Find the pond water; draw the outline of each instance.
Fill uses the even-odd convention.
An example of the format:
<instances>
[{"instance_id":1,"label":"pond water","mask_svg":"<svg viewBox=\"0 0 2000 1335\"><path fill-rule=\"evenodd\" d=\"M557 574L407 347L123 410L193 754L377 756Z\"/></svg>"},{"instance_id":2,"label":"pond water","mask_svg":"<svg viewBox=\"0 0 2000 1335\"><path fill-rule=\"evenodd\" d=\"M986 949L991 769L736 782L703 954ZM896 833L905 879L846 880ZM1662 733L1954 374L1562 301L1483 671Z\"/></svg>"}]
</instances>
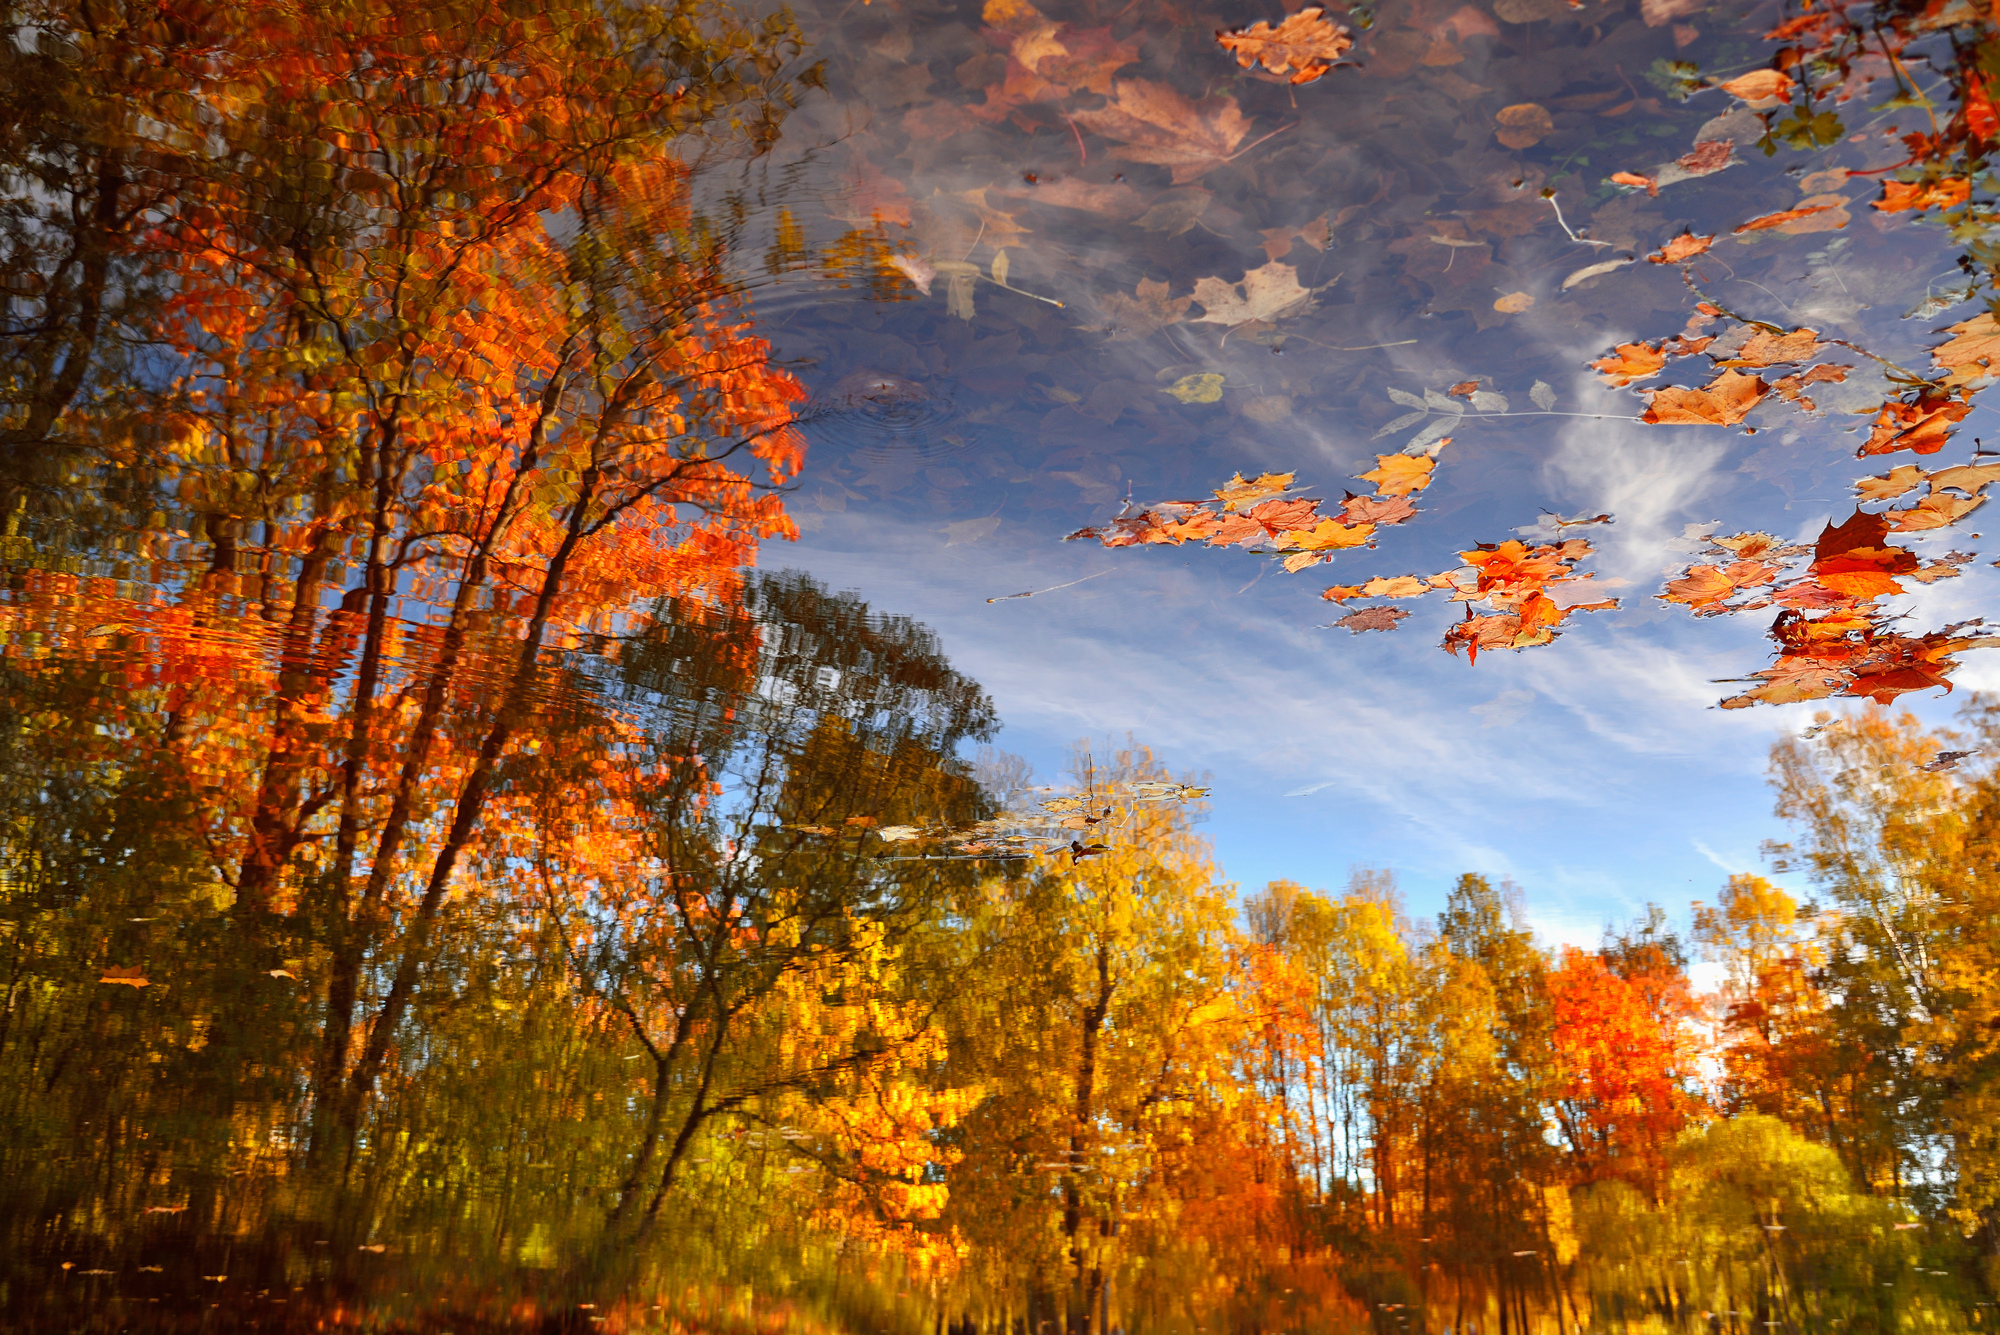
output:
<instances>
[{"instance_id":1,"label":"pond water","mask_svg":"<svg viewBox=\"0 0 2000 1335\"><path fill-rule=\"evenodd\" d=\"M889 295L768 293L762 329L823 404L794 509L801 541L764 552L936 627L954 661L994 692L1007 747L1051 773L1073 738L1133 735L1214 782L1209 831L1232 878L1337 881L1351 862L1395 866L1421 904L1464 869L1515 878L1553 934L1583 939L1644 901L1685 902L1730 872L1758 869L1760 841L1779 834L1762 776L1773 735L1807 728L1820 702L1717 709L1774 663L1772 587L1721 586L1743 615L1659 599L1668 579L1740 559L1703 538L1757 533L1801 549L1856 512L1855 480L1912 458L1856 460L1897 367L1923 367L1941 325L1971 317L1952 243L1936 224L1874 209L1877 169L1901 162L1921 105L1847 114L1834 142L1760 145L1786 111L1709 86L1768 63L1775 7L1588 6L1385 5L1334 69L1303 85L1238 62L1214 37L1229 16L1172 8L846 4L809 17L829 83L788 126L826 232L867 227L906 258ZM1066 534L1271 473L1333 515L1386 453L1435 459L1413 514L1295 570L1280 533L1221 549L1198 538L1114 548ZM1588 542L1557 604L1617 602L1562 617L1553 643L1452 655L1439 642L1469 611L1446 588L1415 599L1322 599L1329 586L1451 571L1479 544ZM1821 364L1851 368L1790 400L1773 390L1730 424L1641 423L1648 389L1706 384L1751 331L1740 319L1817 332L1801 360L1748 365L1771 383ZM1976 617L1991 595L1985 560L1884 603L1913 636ZM1621 343L1727 339L1625 387L1590 366ZM1963 523L1908 535L1923 561L1975 546ZM1687 265L1650 261L1682 233L1718 238ZM1929 682L1899 701L1940 716L1955 706ZM1976 650L1955 678L1959 690L2000 680ZM1938 460L1972 460L1978 409ZM1736 234L1741 223L1804 206L1800 217Z\"/></svg>"},{"instance_id":2,"label":"pond water","mask_svg":"<svg viewBox=\"0 0 2000 1335\"><path fill-rule=\"evenodd\" d=\"M1984 499L2000 464L1981 442L1994 368L1994 20L1955 0L1850 11L1681 0L1429 0L1256 11L1147 0L816 0L790 12L579 0L111 8L50 2L0 48L0 542L0 1316L22 1330L276 1328L986 1332L1372 1330L1721 1329L1978 1330L1995 1285L1991 1050L2000 714ZM1815 881L1768 861L1776 757ZM1972 696L1978 753L1941 726Z\"/></svg>"}]
</instances>

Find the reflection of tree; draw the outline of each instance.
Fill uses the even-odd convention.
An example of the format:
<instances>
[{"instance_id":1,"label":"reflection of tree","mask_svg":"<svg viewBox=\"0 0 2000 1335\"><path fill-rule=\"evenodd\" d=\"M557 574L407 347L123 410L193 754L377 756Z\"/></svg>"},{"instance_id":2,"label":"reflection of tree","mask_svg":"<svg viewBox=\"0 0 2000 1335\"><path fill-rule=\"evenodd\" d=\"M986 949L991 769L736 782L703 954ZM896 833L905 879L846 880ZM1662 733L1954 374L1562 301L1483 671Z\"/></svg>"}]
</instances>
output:
<instances>
[{"instance_id":1,"label":"reflection of tree","mask_svg":"<svg viewBox=\"0 0 2000 1335\"><path fill-rule=\"evenodd\" d=\"M930 1036L926 1007L897 999L894 982L904 938L967 872L953 867L882 861L855 844L817 839L787 827L804 822L965 822L982 814L982 795L955 754L961 742L986 738L996 723L979 686L950 669L931 633L903 618L879 617L850 595L834 595L801 574L751 580L740 611L711 625L671 615L627 648L604 688L638 736L622 762L633 774L638 859L618 873L589 881L565 874L559 850L566 803L559 791L545 807L540 871L581 981L621 1017L652 1067L636 1144L609 1211L613 1229L642 1236L654 1229L697 1136L718 1116L771 1113L788 1093L826 1098L885 1072ZM828 1167L866 1186L871 1166L859 1140L887 1128L851 1128L825 1150Z\"/></svg>"}]
</instances>

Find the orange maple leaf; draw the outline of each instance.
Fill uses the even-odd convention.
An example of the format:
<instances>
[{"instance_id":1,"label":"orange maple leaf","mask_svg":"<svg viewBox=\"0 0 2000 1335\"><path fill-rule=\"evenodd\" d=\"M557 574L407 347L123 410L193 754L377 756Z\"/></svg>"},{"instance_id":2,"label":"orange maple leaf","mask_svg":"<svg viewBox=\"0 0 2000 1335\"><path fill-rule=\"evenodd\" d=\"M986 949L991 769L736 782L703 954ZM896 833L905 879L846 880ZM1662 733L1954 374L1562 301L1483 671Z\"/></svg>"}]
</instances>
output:
<instances>
[{"instance_id":1,"label":"orange maple leaf","mask_svg":"<svg viewBox=\"0 0 2000 1335\"><path fill-rule=\"evenodd\" d=\"M1624 387L1639 379L1650 377L1663 369L1667 358L1664 351L1647 342L1618 344L1611 355L1591 363L1592 367L1600 372L1607 384L1616 387Z\"/></svg>"},{"instance_id":2,"label":"orange maple leaf","mask_svg":"<svg viewBox=\"0 0 2000 1335\"><path fill-rule=\"evenodd\" d=\"M1713 235L1697 236L1688 229L1678 236L1674 237L1659 250L1648 256L1649 261L1655 263L1684 263L1709 250L1715 239Z\"/></svg>"},{"instance_id":3,"label":"orange maple leaf","mask_svg":"<svg viewBox=\"0 0 2000 1335\"><path fill-rule=\"evenodd\" d=\"M1972 405L1953 397L1920 390L1912 402L1891 401L1884 404L1877 414L1869 440L1857 451L1860 458L1907 449L1919 454L1937 453L1948 440L1952 426L1970 413Z\"/></svg>"},{"instance_id":4,"label":"orange maple leaf","mask_svg":"<svg viewBox=\"0 0 2000 1335\"><path fill-rule=\"evenodd\" d=\"M1243 69L1259 64L1273 75L1288 76L1293 85L1313 82L1324 75L1354 43L1347 29L1326 19L1322 7L1308 6L1286 17L1275 29L1263 20L1240 29L1217 32L1217 42L1235 54Z\"/></svg>"},{"instance_id":5,"label":"orange maple leaf","mask_svg":"<svg viewBox=\"0 0 2000 1335\"><path fill-rule=\"evenodd\" d=\"M1970 179L1948 178L1937 182L1906 182L1885 180L1882 184L1882 198L1872 202L1872 207L1886 213L1935 208L1951 208L1968 202L1971 186Z\"/></svg>"},{"instance_id":6,"label":"orange maple leaf","mask_svg":"<svg viewBox=\"0 0 2000 1335\"><path fill-rule=\"evenodd\" d=\"M1648 394L1648 408L1639 420L1653 424L1730 425L1738 423L1763 399L1769 388L1761 378L1728 370L1707 385L1699 388L1668 387Z\"/></svg>"},{"instance_id":7,"label":"orange maple leaf","mask_svg":"<svg viewBox=\"0 0 2000 1335\"><path fill-rule=\"evenodd\" d=\"M1427 457L1397 454L1377 455L1378 467L1374 470L1358 475L1359 479L1376 483L1378 494L1385 497L1408 495L1428 487L1435 461Z\"/></svg>"}]
</instances>

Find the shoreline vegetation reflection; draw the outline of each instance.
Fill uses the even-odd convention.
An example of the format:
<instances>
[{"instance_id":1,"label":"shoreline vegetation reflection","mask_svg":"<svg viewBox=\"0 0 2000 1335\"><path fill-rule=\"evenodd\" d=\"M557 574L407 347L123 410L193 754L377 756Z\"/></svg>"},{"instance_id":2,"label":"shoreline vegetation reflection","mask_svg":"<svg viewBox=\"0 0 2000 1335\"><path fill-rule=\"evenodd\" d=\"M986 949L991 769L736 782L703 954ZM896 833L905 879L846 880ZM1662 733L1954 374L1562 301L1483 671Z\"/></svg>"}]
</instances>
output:
<instances>
[{"instance_id":1,"label":"shoreline vegetation reflection","mask_svg":"<svg viewBox=\"0 0 2000 1335\"><path fill-rule=\"evenodd\" d=\"M1983 1331L2000 1310L2000 702L1970 691L1955 731L1889 711L2000 634L1928 613L1988 563L1969 528L2000 468L1974 432L2000 349L1995 15L1964 0L1708 5L1699 0L1434 0L1211 13L1166 1L888 0L752 12L717 2L39 0L13 5L0 59L0 575L0 1322L25 1330L781 1331L983 1335ZM1434 917L1408 912L1392 872L1360 865L1343 891L1230 885L1198 828L1214 785L1134 739L1080 742L1057 777L1002 749L998 708L929 626L786 564L782 544L865 511L989 543L1006 520L1054 550L1273 569L1340 651L1435 634L1472 672L1504 649L1554 656L1637 632L1635 601L1698 619L1768 615L1775 653L1728 684L1722 709L1853 698L1772 749L1782 871L1805 875L1813 898L1738 873L1680 929L1659 904L1588 949L1538 940L1517 887L1466 873ZM1637 586L1615 509L1558 513L1542 490L1555 451L1616 436L1717 457L1747 440L1730 520L1689 525L1657 590ZM1787 510L1839 503L1811 542ZM983 604L1073 590L1105 569Z\"/></svg>"}]
</instances>

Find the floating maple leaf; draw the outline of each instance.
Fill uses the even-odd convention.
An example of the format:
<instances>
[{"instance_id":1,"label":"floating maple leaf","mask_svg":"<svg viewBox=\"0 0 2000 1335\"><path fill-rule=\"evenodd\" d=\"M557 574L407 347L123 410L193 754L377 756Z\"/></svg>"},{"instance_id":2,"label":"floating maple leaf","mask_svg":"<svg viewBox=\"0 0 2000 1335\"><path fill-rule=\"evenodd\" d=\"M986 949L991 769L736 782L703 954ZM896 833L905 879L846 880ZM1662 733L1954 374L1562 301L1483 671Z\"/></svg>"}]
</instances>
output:
<instances>
[{"instance_id":1,"label":"floating maple leaf","mask_svg":"<svg viewBox=\"0 0 2000 1335\"><path fill-rule=\"evenodd\" d=\"M1905 532L1934 530L1952 525L1985 502L1983 496L1960 497L1934 493L1913 506L1889 511L1885 513L1892 529Z\"/></svg>"},{"instance_id":2,"label":"floating maple leaf","mask_svg":"<svg viewBox=\"0 0 2000 1335\"><path fill-rule=\"evenodd\" d=\"M1783 334L1757 326L1731 356L1717 361L1720 366L1761 368L1777 364L1804 362L1815 356L1825 345L1819 342L1816 331L1802 327Z\"/></svg>"},{"instance_id":3,"label":"floating maple leaf","mask_svg":"<svg viewBox=\"0 0 2000 1335\"><path fill-rule=\"evenodd\" d=\"M1872 207L1886 213L1935 208L1950 208L1965 204L1969 200L1971 181L1965 178L1948 178L1935 182L1908 182L1885 180L1882 184L1882 197L1872 202Z\"/></svg>"},{"instance_id":4,"label":"floating maple leaf","mask_svg":"<svg viewBox=\"0 0 2000 1335\"><path fill-rule=\"evenodd\" d=\"M1409 575L1390 577L1375 577L1359 585L1342 585L1332 586L1323 592L1322 597L1329 600L1341 602L1357 597L1378 597L1405 598L1421 596L1431 591L1434 586L1425 580Z\"/></svg>"},{"instance_id":5,"label":"floating maple leaf","mask_svg":"<svg viewBox=\"0 0 2000 1335\"><path fill-rule=\"evenodd\" d=\"M1356 476L1363 480L1374 482L1379 495L1387 497L1408 495L1422 490L1429 485L1435 461L1427 457L1393 454L1376 456L1378 468Z\"/></svg>"},{"instance_id":6,"label":"floating maple leaf","mask_svg":"<svg viewBox=\"0 0 2000 1335\"><path fill-rule=\"evenodd\" d=\"M1964 400L1923 388L1914 392L1908 401L1892 400L1881 407L1873 423L1871 435L1857 453L1862 457L1894 452L1906 449L1918 454L1931 454L1941 450L1949 438L1952 426L1970 413L1972 405Z\"/></svg>"},{"instance_id":7,"label":"floating maple leaf","mask_svg":"<svg viewBox=\"0 0 2000 1335\"><path fill-rule=\"evenodd\" d=\"M1241 29L1217 32L1217 41L1226 49L1234 53L1243 69L1259 64L1273 75L1288 76L1292 84L1312 83L1331 69L1354 43L1346 28L1326 19L1322 7L1310 5L1288 16L1274 29L1264 19Z\"/></svg>"},{"instance_id":8,"label":"floating maple leaf","mask_svg":"<svg viewBox=\"0 0 2000 1335\"><path fill-rule=\"evenodd\" d=\"M1897 466L1884 476L1865 478L1856 484L1857 493L1862 500L1889 500L1894 499L1921 485L1927 476L1924 470L1916 464Z\"/></svg>"},{"instance_id":9,"label":"floating maple leaf","mask_svg":"<svg viewBox=\"0 0 2000 1335\"><path fill-rule=\"evenodd\" d=\"M1298 285L1295 266L1272 262L1248 272L1239 284L1231 284L1215 276L1198 279L1194 286L1193 300L1204 306L1204 314L1194 322L1211 322L1233 327L1254 321L1273 321L1302 311L1311 298L1311 290Z\"/></svg>"},{"instance_id":10,"label":"floating maple leaf","mask_svg":"<svg viewBox=\"0 0 2000 1335\"><path fill-rule=\"evenodd\" d=\"M1251 124L1231 97L1217 96L1196 103L1167 85L1137 79L1116 81L1114 103L1100 109L1075 112L1072 121L1120 143L1113 156L1170 167L1175 184L1188 182L1233 159Z\"/></svg>"},{"instance_id":11,"label":"floating maple leaf","mask_svg":"<svg viewBox=\"0 0 2000 1335\"><path fill-rule=\"evenodd\" d=\"M1787 75L1775 69L1762 69L1753 71L1716 85L1724 91L1746 102L1754 109L1761 110L1788 100L1796 82Z\"/></svg>"},{"instance_id":12,"label":"floating maple leaf","mask_svg":"<svg viewBox=\"0 0 2000 1335\"><path fill-rule=\"evenodd\" d=\"M106 966L100 976L100 983L124 985L142 989L150 985L141 966Z\"/></svg>"},{"instance_id":13,"label":"floating maple leaf","mask_svg":"<svg viewBox=\"0 0 2000 1335\"><path fill-rule=\"evenodd\" d=\"M1640 421L1656 424L1731 425L1738 423L1763 399L1769 388L1761 378L1743 375L1733 370L1728 370L1707 385L1699 388L1665 388L1648 394L1648 406Z\"/></svg>"},{"instance_id":14,"label":"floating maple leaf","mask_svg":"<svg viewBox=\"0 0 2000 1335\"><path fill-rule=\"evenodd\" d=\"M1973 319L1950 326L1948 331L1955 336L1934 351L1933 358L1939 367L1948 372L1946 384L1963 385L1992 375L1996 357L2000 357L2000 324L1991 313L1983 313Z\"/></svg>"},{"instance_id":15,"label":"floating maple leaf","mask_svg":"<svg viewBox=\"0 0 2000 1335\"><path fill-rule=\"evenodd\" d=\"M1652 263L1686 263L1709 250L1715 240L1714 236L1696 236L1689 229L1671 240L1659 250L1647 257Z\"/></svg>"},{"instance_id":16,"label":"floating maple leaf","mask_svg":"<svg viewBox=\"0 0 2000 1335\"><path fill-rule=\"evenodd\" d=\"M1296 475L1292 473L1265 473L1254 479L1246 481L1240 473L1235 473L1229 483L1212 493L1221 502L1225 512L1232 512L1270 497L1282 495L1291 485Z\"/></svg>"},{"instance_id":17,"label":"floating maple leaf","mask_svg":"<svg viewBox=\"0 0 2000 1335\"><path fill-rule=\"evenodd\" d=\"M1661 349L1651 344L1640 342L1617 345L1611 355L1591 363L1592 368L1600 372L1606 384L1615 387L1625 387L1637 380L1652 376L1664 368L1668 355Z\"/></svg>"},{"instance_id":18,"label":"floating maple leaf","mask_svg":"<svg viewBox=\"0 0 2000 1335\"><path fill-rule=\"evenodd\" d=\"M1395 629L1400 622L1412 615L1408 610L1384 606L1361 608L1335 620L1331 625L1344 628L1355 634L1371 631L1387 631Z\"/></svg>"}]
</instances>

